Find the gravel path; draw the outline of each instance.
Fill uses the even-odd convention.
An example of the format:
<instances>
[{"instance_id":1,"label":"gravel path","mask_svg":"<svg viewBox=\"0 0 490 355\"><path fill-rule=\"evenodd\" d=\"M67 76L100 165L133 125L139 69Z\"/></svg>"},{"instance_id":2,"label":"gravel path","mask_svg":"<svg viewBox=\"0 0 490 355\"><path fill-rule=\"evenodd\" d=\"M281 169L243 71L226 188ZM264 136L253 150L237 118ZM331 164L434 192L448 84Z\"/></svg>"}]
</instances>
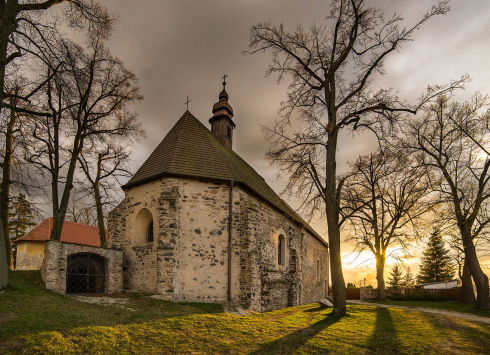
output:
<instances>
[{"instance_id":1,"label":"gravel path","mask_svg":"<svg viewBox=\"0 0 490 355\"><path fill-rule=\"evenodd\" d=\"M448 316L460 318L490 324L490 318L483 317L471 314L455 311L422 307L410 307L393 305L389 305L367 302L360 301L356 300L349 300L346 302L351 303L364 305L401 309L411 311L423 312Z\"/></svg>"}]
</instances>

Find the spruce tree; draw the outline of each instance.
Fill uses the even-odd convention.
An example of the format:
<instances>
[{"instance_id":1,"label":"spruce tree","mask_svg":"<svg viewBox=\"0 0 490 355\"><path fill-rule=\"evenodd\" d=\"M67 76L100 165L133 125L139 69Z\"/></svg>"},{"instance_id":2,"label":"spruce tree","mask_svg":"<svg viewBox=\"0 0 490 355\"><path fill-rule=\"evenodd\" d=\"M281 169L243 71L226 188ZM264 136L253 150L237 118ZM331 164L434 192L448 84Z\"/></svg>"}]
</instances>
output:
<instances>
[{"instance_id":1,"label":"spruce tree","mask_svg":"<svg viewBox=\"0 0 490 355\"><path fill-rule=\"evenodd\" d=\"M423 254L422 261L417 279L418 283L423 283L436 282L450 280L454 277L455 272L455 268L449 255L449 250L445 248L444 242L439 229L434 229L430 236L427 247Z\"/></svg>"},{"instance_id":2,"label":"spruce tree","mask_svg":"<svg viewBox=\"0 0 490 355\"><path fill-rule=\"evenodd\" d=\"M11 208L9 212L9 220L8 224L10 231L10 239L14 240L21 237L25 235L30 227L35 226L34 219L34 214L32 209L31 204L26 198L24 194L20 193L17 199L13 200Z\"/></svg>"},{"instance_id":3,"label":"spruce tree","mask_svg":"<svg viewBox=\"0 0 490 355\"><path fill-rule=\"evenodd\" d=\"M390 276L388 280L388 283L392 289L399 289L402 285L403 278L402 277L402 271L401 267L397 264L395 264L392 268L390 274Z\"/></svg>"},{"instance_id":4,"label":"spruce tree","mask_svg":"<svg viewBox=\"0 0 490 355\"><path fill-rule=\"evenodd\" d=\"M403 279L403 286L408 287L409 287L413 286L415 282L414 279L413 273L411 271L410 267L408 267L405 275Z\"/></svg>"}]
</instances>

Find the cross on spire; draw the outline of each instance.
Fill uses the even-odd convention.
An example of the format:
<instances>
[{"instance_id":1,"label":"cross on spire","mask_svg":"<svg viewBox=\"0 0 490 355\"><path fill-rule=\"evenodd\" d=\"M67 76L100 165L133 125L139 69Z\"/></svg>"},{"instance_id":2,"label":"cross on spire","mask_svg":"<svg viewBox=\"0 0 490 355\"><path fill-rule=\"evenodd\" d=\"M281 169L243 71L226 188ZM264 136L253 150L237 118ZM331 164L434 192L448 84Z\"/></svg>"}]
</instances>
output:
<instances>
[{"instance_id":1,"label":"cross on spire","mask_svg":"<svg viewBox=\"0 0 490 355\"><path fill-rule=\"evenodd\" d=\"M190 99L189 101L189 96L187 96L187 100L185 104L187 105L187 112L188 110L189 106L188 108L190 102L192 101Z\"/></svg>"},{"instance_id":2,"label":"cross on spire","mask_svg":"<svg viewBox=\"0 0 490 355\"><path fill-rule=\"evenodd\" d=\"M228 75L224 74L223 79L223 90L225 90L226 82L226 77L228 77Z\"/></svg>"}]
</instances>

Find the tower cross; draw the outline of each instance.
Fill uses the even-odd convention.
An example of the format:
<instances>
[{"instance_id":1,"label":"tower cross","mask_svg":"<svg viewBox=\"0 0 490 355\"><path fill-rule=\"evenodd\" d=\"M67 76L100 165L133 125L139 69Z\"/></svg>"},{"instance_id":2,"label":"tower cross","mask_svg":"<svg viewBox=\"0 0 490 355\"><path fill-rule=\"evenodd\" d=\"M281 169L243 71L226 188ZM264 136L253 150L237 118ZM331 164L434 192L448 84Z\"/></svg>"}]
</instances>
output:
<instances>
[{"instance_id":1,"label":"tower cross","mask_svg":"<svg viewBox=\"0 0 490 355\"><path fill-rule=\"evenodd\" d=\"M223 90L225 90L226 82L226 77L228 77L228 75L224 74L223 79Z\"/></svg>"},{"instance_id":2,"label":"tower cross","mask_svg":"<svg viewBox=\"0 0 490 355\"><path fill-rule=\"evenodd\" d=\"M191 101L190 99L189 101L189 96L187 96L187 100L185 104L187 105L187 110L188 112L189 104Z\"/></svg>"}]
</instances>

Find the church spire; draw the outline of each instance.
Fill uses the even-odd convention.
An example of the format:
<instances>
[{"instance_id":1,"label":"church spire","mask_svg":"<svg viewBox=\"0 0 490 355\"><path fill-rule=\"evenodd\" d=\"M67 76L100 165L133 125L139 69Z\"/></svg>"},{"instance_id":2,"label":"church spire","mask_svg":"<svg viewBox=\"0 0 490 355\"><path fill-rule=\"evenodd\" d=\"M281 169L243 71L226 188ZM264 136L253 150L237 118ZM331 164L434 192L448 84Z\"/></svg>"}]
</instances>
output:
<instances>
[{"instance_id":1,"label":"church spire","mask_svg":"<svg viewBox=\"0 0 490 355\"><path fill-rule=\"evenodd\" d=\"M219 101L214 104L212 112L214 116L208 121L211 125L211 131L226 148L232 150L233 131L235 127L235 125L232 119L233 115L233 110L228 101L228 95L226 91L226 79L227 75L225 74L223 77L223 89L219 95Z\"/></svg>"}]
</instances>

